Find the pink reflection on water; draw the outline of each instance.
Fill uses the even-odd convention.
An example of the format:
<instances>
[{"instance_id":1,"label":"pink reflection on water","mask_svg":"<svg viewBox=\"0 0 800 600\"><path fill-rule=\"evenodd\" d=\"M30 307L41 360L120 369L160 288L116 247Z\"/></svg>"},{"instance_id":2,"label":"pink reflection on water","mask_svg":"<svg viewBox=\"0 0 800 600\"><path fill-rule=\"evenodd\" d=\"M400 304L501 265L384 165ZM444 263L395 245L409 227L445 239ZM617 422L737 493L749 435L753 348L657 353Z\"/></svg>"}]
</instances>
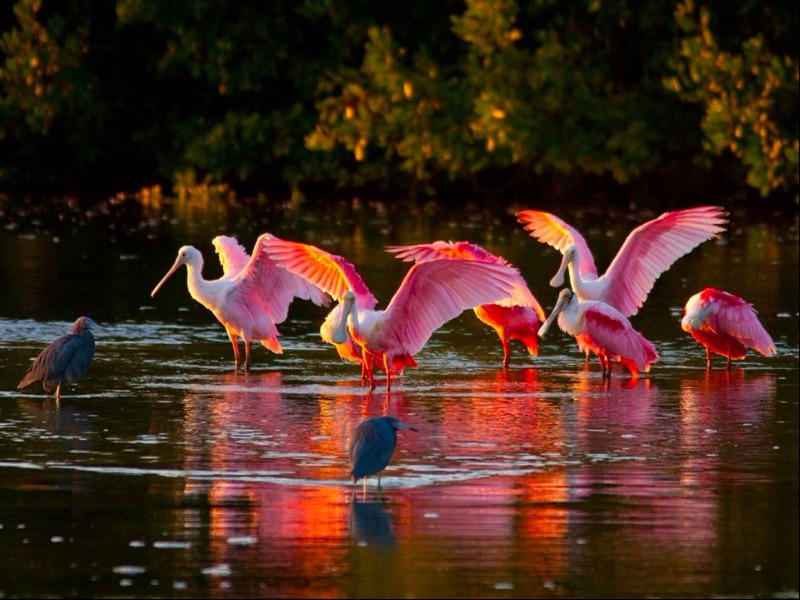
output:
<instances>
[{"instance_id":1,"label":"pink reflection on water","mask_svg":"<svg viewBox=\"0 0 800 600\"><path fill-rule=\"evenodd\" d=\"M709 558L709 549L731 536L725 527L741 527L741 539L746 541L748 525L744 521L731 525L727 513L748 498L728 488L731 475L746 477L748 462L753 461L753 453L769 455L757 430L769 422L775 390L774 375L733 370L705 372L696 377L680 378L676 395L664 394L651 382L643 381L633 388L599 389L593 383L579 382L575 387L578 404L575 437L581 451L586 453L585 464L571 473L570 486L573 501L581 501L571 516L571 535L587 546L602 547L617 560L637 556L660 556L658 564L637 566L643 580L673 585L704 567L700 563ZM665 562L675 566L675 582L660 571ZM579 565L585 557L579 552L575 558Z\"/></svg>"},{"instance_id":2,"label":"pink reflection on water","mask_svg":"<svg viewBox=\"0 0 800 600\"><path fill-rule=\"evenodd\" d=\"M748 372L742 368L733 368L729 370L705 370L695 377L681 379L680 391L680 442L685 457L683 470L685 482L702 482L708 477L718 477L721 464L738 456L745 457L751 462L760 454L765 454L757 431L770 422L773 411L773 401L776 391L775 375L771 372L762 373ZM741 469L736 469L740 476L746 475ZM764 460L770 460L767 453Z\"/></svg>"}]
</instances>

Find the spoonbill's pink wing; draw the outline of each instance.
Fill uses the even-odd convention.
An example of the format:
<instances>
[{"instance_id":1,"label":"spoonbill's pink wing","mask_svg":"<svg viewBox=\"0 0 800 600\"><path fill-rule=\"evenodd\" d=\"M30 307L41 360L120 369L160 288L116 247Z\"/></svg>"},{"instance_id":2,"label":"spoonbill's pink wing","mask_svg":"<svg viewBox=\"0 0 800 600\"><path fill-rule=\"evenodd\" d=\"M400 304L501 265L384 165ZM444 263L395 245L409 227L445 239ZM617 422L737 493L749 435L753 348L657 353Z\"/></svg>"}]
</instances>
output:
<instances>
[{"instance_id":1,"label":"spoonbill's pink wing","mask_svg":"<svg viewBox=\"0 0 800 600\"><path fill-rule=\"evenodd\" d=\"M223 271L223 278L230 279L234 277L243 270L251 258L245 249L234 237L221 235L216 237L211 241L219 258Z\"/></svg>"},{"instance_id":2,"label":"spoonbill's pink wing","mask_svg":"<svg viewBox=\"0 0 800 600\"><path fill-rule=\"evenodd\" d=\"M411 245L386 246L385 250L405 261L423 262L440 258L457 258L504 265L514 268L503 258L491 253L479 245L465 241L453 242L435 241L435 242ZM514 291L509 297L493 303L502 306L520 306L532 308L536 313L540 321L544 321L546 317L545 312L538 301L533 295L521 274L517 271L517 281Z\"/></svg>"},{"instance_id":3,"label":"spoonbill's pink wing","mask_svg":"<svg viewBox=\"0 0 800 600\"><path fill-rule=\"evenodd\" d=\"M586 241L578 230L554 215L547 212L535 210L523 210L516 213L517 221L524 224L524 229L533 237L539 241L552 246L563 254L567 247L571 245L575 246L579 255L579 275L584 279L593 279L597 277L597 271L592 254Z\"/></svg>"},{"instance_id":4,"label":"spoonbill's pink wing","mask_svg":"<svg viewBox=\"0 0 800 600\"><path fill-rule=\"evenodd\" d=\"M330 299L323 291L303 278L277 265L264 250L264 244L271 234L263 234L257 241L254 252L244 269L231 281L232 286L226 301L235 302L246 297L259 306L270 316L274 323L281 323L286 319L291 302L296 298L310 300L321 307L329 304Z\"/></svg>"},{"instance_id":5,"label":"spoonbill's pink wing","mask_svg":"<svg viewBox=\"0 0 800 600\"><path fill-rule=\"evenodd\" d=\"M727 212L719 206L702 206L665 213L656 219L647 222L634 229L625 241L603 277L606 281L607 291L604 300L615 307L625 316L635 315L646 299L657 278L677 260L700 244L716 237L725 230Z\"/></svg>"},{"instance_id":6,"label":"spoonbill's pink wing","mask_svg":"<svg viewBox=\"0 0 800 600\"><path fill-rule=\"evenodd\" d=\"M435 242L407 245L385 246L386 251L407 262L411 261L420 262L440 258L458 258L508 264L504 259L492 254L479 245L465 241L456 242L434 241Z\"/></svg>"},{"instance_id":7,"label":"spoonbill's pink wing","mask_svg":"<svg viewBox=\"0 0 800 600\"><path fill-rule=\"evenodd\" d=\"M727 334L735 338L745 345L766 356L772 356L777 350L771 337L759 320L756 312L751 303L734 294L712 288L705 288L701 294L701 299L704 304L711 303L716 304L716 310L712 311L706 319L706 323L717 332Z\"/></svg>"},{"instance_id":8,"label":"spoonbill's pink wing","mask_svg":"<svg viewBox=\"0 0 800 600\"><path fill-rule=\"evenodd\" d=\"M385 311L381 334L393 348L395 354L413 355L420 351L434 331L464 311L483 304L493 303L511 294L516 284L517 271L510 266L469 260L444 258L413 264Z\"/></svg>"},{"instance_id":9,"label":"spoonbill's pink wing","mask_svg":"<svg viewBox=\"0 0 800 600\"><path fill-rule=\"evenodd\" d=\"M340 302L348 288L356 295L356 303L359 308L373 309L378 302L353 265L340 256L328 252L312 245L284 240L272 236L264 242L265 250L276 264L304 279Z\"/></svg>"},{"instance_id":10,"label":"spoonbill's pink wing","mask_svg":"<svg viewBox=\"0 0 800 600\"><path fill-rule=\"evenodd\" d=\"M626 317L611 306L605 303L596 301L585 301L584 319L585 327L585 335L589 336L598 347L603 348L610 357L617 356L630 360L638 366L639 370L646 371L651 363L656 361L659 357L655 347L641 333L634 329Z\"/></svg>"}]
</instances>

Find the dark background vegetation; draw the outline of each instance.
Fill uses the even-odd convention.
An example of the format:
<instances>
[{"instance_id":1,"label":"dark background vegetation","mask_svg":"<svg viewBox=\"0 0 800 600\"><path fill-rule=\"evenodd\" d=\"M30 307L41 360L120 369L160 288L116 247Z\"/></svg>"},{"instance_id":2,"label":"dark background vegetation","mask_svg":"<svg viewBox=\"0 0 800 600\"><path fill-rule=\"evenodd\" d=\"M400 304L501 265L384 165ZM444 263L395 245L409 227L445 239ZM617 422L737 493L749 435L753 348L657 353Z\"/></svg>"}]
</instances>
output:
<instances>
[{"instance_id":1,"label":"dark background vegetation","mask_svg":"<svg viewBox=\"0 0 800 600\"><path fill-rule=\"evenodd\" d=\"M178 194L188 189L210 189L245 197L269 195L298 198L376 194L386 199L423 198L441 203L473 196L508 202L548 196L611 197L622 204L653 195L672 205L731 196L747 202L798 205L798 10L796 1L646 0L529 1L497 0L375 2L366 0L116 0L21 0L0 6L0 195L34 204L70 198L79 203L97 202L116 195Z\"/></svg>"}]
</instances>

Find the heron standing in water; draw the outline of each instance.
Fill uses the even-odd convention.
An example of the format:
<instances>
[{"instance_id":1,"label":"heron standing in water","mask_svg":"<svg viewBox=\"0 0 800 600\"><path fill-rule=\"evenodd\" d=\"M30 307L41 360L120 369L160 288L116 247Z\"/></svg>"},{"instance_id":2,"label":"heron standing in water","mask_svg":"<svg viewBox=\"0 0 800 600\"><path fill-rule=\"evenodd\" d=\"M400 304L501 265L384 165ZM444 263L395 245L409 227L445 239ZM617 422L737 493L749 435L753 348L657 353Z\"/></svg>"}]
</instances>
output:
<instances>
[{"instance_id":1,"label":"heron standing in water","mask_svg":"<svg viewBox=\"0 0 800 600\"><path fill-rule=\"evenodd\" d=\"M366 496L367 477L371 475L378 475L378 489L380 489L380 472L386 468L393 454L397 441L396 431L402 429L413 431L419 430L403 423L393 416L382 416L367 419L358 424L349 447L352 480L355 484L359 479L363 479L363 491Z\"/></svg>"},{"instance_id":2,"label":"heron standing in water","mask_svg":"<svg viewBox=\"0 0 800 600\"><path fill-rule=\"evenodd\" d=\"M35 382L41 382L44 390L49 393L54 391L54 396L58 401L63 386L75 382L85 374L93 358L95 350L95 341L92 332L92 328L99 329L99 325L89 317L82 316L75 321L72 327L72 333L61 336L49 344L34 360L18 385L16 389L22 389Z\"/></svg>"}]
</instances>

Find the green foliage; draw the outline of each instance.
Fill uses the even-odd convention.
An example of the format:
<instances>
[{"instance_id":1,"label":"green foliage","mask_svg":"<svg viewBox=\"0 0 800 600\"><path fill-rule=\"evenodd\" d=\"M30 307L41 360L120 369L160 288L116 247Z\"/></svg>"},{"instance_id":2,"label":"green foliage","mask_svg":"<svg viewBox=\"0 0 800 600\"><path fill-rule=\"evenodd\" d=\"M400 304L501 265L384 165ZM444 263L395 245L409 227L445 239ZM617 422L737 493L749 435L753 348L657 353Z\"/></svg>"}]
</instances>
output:
<instances>
[{"instance_id":1,"label":"green foliage","mask_svg":"<svg viewBox=\"0 0 800 600\"><path fill-rule=\"evenodd\" d=\"M598 12L596 3L581 5L571 13L554 13L549 2L534 3L523 13L513 0L467 0L464 14L452 16L452 31L463 43L460 54L446 64L437 62L423 44L415 50L395 43L389 28L371 29L361 68L336 72L322 84L317 128L306 140L309 148L328 152L338 144L352 152L356 160L370 162L362 170L373 167L388 171L387 161L416 179L425 181L443 173L452 178L466 177L485 169L515 167L540 173L573 173L577 171L610 175L622 183L657 166L680 147L669 139L688 112L651 77L630 75L656 73L671 51L671 39L649 30L663 24L646 19L648 12L611 18L618 11ZM628 46L638 47L640 53L626 53ZM684 125L687 140L692 138L691 128Z\"/></svg>"},{"instance_id":2,"label":"green foliage","mask_svg":"<svg viewBox=\"0 0 800 600\"><path fill-rule=\"evenodd\" d=\"M679 53L674 62L676 75L667 79L666 84L685 100L701 105L705 111L701 125L705 135L704 146L712 154L733 153L747 168L747 183L765 196L777 189L798 189L798 136L797 123L799 71L798 57L773 52L762 33L743 40L738 53L721 50L712 29L712 16L706 8L697 9L691 0L686 0L676 8L676 18L684 33Z\"/></svg>"},{"instance_id":3,"label":"green foliage","mask_svg":"<svg viewBox=\"0 0 800 600\"><path fill-rule=\"evenodd\" d=\"M5 57L0 76L4 91L3 98L4 114L10 118L18 114L21 119L10 122L11 131L4 127L3 134L20 134L45 135L49 133L57 117L89 100L89 92L93 83L80 68L81 60L88 32L88 23L68 23L62 16L55 16L46 24L40 23L36 17L41 8L41 0L25 0L14 6L14 13L21 27L3 33L0 39L0 47Z\"/></svg>"},{"instance_id":4,"label":"green foliage","mask_svg":"<svg viewBox=\"0 0 800 600\"><path fill-rule=\"evenodd\" d=\"M438 2L375 3L364 0L276 0L267 4L254 0L77 0L67 3L16 0L0 41L0 187L105 194L185 180L247 191L291 191L298 197L306 186L437 192L444 183L467 181L485 174L527 174L568 178L598 176L626 184L677 166L735 157L741 166L742 182L765 194L798 190L796 7L785 0L767 5L749 0L734 6L713 0L696 9L690 0L676 6L673 1L583 0L566 4L555 0L445 0Z\"/></svg>"}]
</instances>

